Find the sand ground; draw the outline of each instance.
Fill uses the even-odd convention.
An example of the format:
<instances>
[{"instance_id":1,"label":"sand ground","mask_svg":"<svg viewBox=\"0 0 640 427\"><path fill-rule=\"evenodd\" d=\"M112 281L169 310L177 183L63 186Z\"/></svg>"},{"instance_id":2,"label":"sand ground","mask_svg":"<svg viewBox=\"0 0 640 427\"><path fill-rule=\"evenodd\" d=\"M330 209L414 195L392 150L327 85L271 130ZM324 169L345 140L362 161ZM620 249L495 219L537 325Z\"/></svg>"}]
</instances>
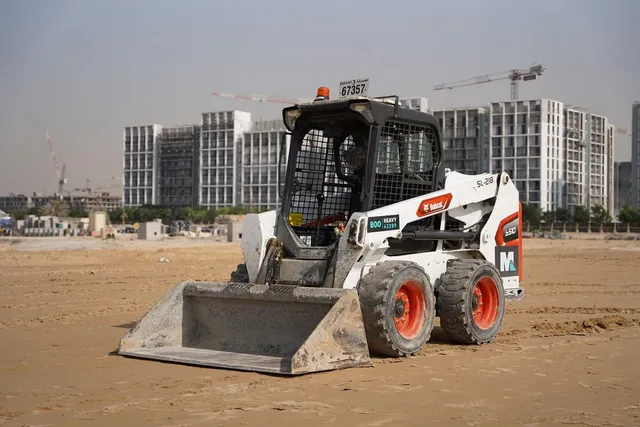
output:
<instances>
[{"instance_id":1,"label":"sand ground","mask_svg":"<svg viewBox=\"0 0 640 427\"><path fill-rule=\"evenodd\" d=\"M480 347L454 346L438 329L420 355L405 359L373 359L374 366L289 378L171 364L126 358L112 354L127 329L173 285L186 279L224 281L242 258L238 244L195 241L141 243L123 238L115 242L47 238L0 244L0 426L227 426L246 425L313 426L331 424L354 426L640 426L640 241L525 240L526 299L508 304L503 331L495 343Z\"/></svg>"}]
</instances>

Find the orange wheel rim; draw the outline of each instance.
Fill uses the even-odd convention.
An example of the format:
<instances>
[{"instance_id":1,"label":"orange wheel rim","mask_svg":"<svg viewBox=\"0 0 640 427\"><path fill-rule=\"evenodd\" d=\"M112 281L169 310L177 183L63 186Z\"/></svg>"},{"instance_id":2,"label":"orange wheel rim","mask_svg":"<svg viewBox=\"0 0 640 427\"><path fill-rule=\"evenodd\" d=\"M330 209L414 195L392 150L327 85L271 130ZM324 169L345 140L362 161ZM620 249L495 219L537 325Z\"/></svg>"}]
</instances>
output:
<instances>
[{"instance_id":1,"label":"orange wheel rim","mask_svg":"<svg viewBox=\"0 0 640 427\"><path fill-rule=\"evenodd\" d=\"M394 321L396 329L401 336L406 339L411 339L416 337L420 332L424 324L426 308L425 297L424 293L419 283L413 280L408 280L397 291L394 303Z\"/></svg>"},{"instance_id":2,"label":"orange wheel rim","mask_svg":"<svg viewBox=\"0 0 640 427\"><path fill-rule=\"evenodd\" d=\"M497 286L494 280L489 277L483 277L475 284L472 299L472 305L474 321L478 327L485 330L490 328L495 322L498 315L499 303L499 298Z\"/></svg>"}]
</instances>

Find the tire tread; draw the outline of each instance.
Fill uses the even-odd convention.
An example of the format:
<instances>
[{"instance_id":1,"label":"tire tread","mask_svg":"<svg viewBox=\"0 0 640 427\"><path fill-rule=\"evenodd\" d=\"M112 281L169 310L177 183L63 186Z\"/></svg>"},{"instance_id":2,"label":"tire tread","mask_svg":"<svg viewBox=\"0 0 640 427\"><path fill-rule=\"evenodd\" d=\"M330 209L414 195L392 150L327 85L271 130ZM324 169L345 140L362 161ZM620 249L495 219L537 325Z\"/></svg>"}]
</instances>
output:
<instances>
[{"instance_id":1,"label":"tire tread","mask_svg":"<svg viewBox=\"0 0 640 427\"><path fill-rule=\"evenodd\" d=\"M455 259L450 261L446 271L442 276L438 291L437 304L442 329L455 341L466 344L487 344L494 340L495 336L489 339L482 339L473 333L471 320L467 314L467 305L472 303L466 299L475 283L471 280L478 269L486 265L491 266L489 262L482 260L467 260Z\"/></svg>"},{"instance_id":2,"label":"tire tread","mask_svg":"<svg viewBox=\"0 0 640 427\"><path fill-rule=\"evenodd\" d=\"M415 267L424 273L423 269L413 262L409 261L386 261L373 266L361 280L359 286L359 297L364 320L367 339L370 350L382 355L398 357L410 356L416 353L420 349L410 353L399 349L394 343L386 327L387 309L389 291L393 284L395 276L402 270L408 267ZM429 328L426 342L430 339L431 328Z\"/></svg>"}]
</instances>

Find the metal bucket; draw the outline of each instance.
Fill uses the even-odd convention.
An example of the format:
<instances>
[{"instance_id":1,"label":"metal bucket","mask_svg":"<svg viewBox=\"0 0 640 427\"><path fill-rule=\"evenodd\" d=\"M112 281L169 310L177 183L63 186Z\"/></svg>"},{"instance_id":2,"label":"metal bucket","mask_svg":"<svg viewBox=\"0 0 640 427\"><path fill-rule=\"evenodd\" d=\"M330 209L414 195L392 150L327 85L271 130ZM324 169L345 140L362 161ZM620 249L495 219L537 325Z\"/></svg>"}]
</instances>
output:
<instances>
[{"instance_id":1,"label":"metal bucket","mask_svg":"<svg viewBox=\"0 0 640 427\"><path fill-rule=\"evenodd\" d=\"M358 298L356 290L263 285L185 282L175 286L145 314L120 342L119 355L196 365L260 372L294 375L370 364L369 352Z\"/></svg>"}]
</instances>

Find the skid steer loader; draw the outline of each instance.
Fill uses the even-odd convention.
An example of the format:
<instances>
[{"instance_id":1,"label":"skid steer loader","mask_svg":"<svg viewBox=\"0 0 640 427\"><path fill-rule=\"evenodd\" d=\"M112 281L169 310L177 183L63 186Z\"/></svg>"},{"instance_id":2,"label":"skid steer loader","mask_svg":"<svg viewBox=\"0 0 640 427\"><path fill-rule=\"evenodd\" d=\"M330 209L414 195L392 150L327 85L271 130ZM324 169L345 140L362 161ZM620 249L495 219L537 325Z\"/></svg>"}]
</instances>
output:
<instances>
[{"instance_id":1,"label":"skid steer loader","mask_svg":"<svg viewBox=\"0 0 640 427\"><path fill-rule=\"evenodd\" d=\"M371 364L370 353L394 357L416 354L429 340L437 316L445 333L461 344L491 343L502 327L506 300L522 299L522 211L516 186L505 172L464 175L442 167L443 150L439 125L434 115L400 106L398 96L329 99L329 89L322 87L315 101L283 108L283 119L288 132L283 135L278 163L284 172L284 157L287 152L285 178L279 183L280 209L245 216L241 241L244 260L226 283L183 282L175 286L148 311L120 342L119 353L126 356L197 365L291 375Z\"/></svg>"}]
</instances>

